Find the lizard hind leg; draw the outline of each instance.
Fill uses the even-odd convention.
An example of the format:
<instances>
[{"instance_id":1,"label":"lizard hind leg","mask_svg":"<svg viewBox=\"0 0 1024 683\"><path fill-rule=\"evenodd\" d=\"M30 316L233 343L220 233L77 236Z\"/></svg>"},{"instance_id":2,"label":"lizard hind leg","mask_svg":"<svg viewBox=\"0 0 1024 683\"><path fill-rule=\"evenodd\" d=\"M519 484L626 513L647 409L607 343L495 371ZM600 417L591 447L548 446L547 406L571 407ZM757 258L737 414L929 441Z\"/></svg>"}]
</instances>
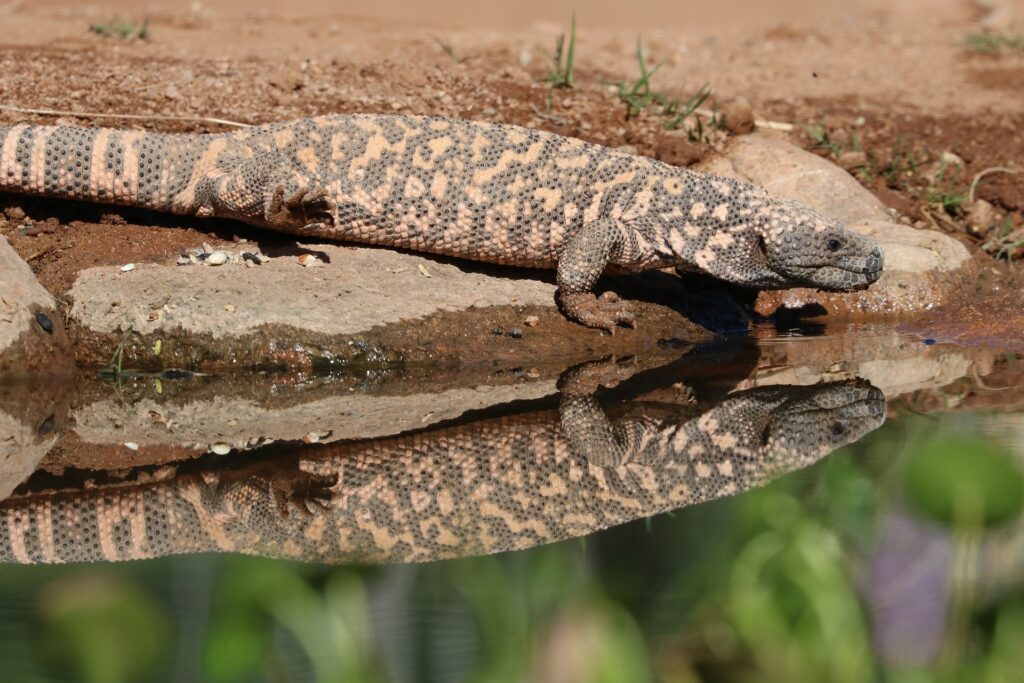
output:
<instances>
[{"instance_id":1,"label":"lizard hind leg","mask_svg":"<svg viewBox=\"0 0 1024 683\"><path fill-rule=\"evenodd\" d=\"M300 173L288 159L279 154L258 154L229 164L228 169L211 174L201 186L196 195L200 205L199 214L231 218L288 232L333 232L337 224L337 204L320 182Z\"/></svg>"},{"instance_id":2,"label":"lizard hind leg","mask_svg":"<svg viewBox=\"0 0 1024 683\"><path fill-rule=\"evenodd\" d=\"M327 232L333 231L337 225L337 204L321 184L293 182L278 183L272 187L267 198L264 215L268 224L272 227L288 230L298 228L304 231Z\"/></svg>"}]
</instances>

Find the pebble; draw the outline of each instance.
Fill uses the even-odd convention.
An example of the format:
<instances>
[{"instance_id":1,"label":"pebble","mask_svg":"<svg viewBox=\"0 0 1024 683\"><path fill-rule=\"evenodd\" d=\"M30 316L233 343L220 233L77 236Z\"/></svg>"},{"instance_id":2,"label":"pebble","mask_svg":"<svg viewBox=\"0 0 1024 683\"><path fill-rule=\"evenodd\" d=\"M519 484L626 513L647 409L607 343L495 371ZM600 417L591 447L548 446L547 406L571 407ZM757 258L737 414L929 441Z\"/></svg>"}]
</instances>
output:
<instances>
[{"instance_id":1,"label":"pebble","mask_svg":"<svg viewBox=\"0 0 1024 683\"><path fill-rule=\"evenodd\" d=\"M47 333L52 335L54 328L52 320L44 313L40 311L35 314L35 319L38 325Z\"/></svg>"},{"instance_id":2,"label":"pebble","mask_svg":"<svg viewBox=\"0 0 1024 683\"><path fill-rule=\"evenodd\" d=\"M850 171L867 166L867 153L860 151L848 151L841 154L836 161L837 165L845 170Z\"/></svg>"},{"instance_id":3,"label":"pebble","mask_svg":"<svg viewBox=\"0 0 1024 683\"><path fill-rule=\"evenodd\" d=\"M304 267L309 268L314 267L320 264L319 259L315 255L309 254L303 254L298 257L298 263Z\"/></svg>"},{"instance_id":4,"label":"pebble","mask_svg":"<svg viewBox=\"0 0 1024 683\"><path fill-rule=\"evenodd\" d=\"M129 449L133 451L135 451L139 450L139 444L138 444L134 442L124 442L124 446Z\"/></svg>"},{"instance_id":5,"label":"pebble","mask_svg":"<svg viewBox=\"0 0 1024 683\"><path fill-rule=\"evenodd\" d=\"M203 242L202 247L203 252L207 254L211 254L215 251L211 245L209 243Z\"/></svg>"},{"instance_id":6,"label":"pebble","mask_svg":"<svg viewBox=\"0 0 1024 683\"><path fill-rule=\"evenodd\" d=\"M734 134L741 134L753 132L755 125L755 121L751 104L746 98L738 97L725 103L721 110L724 125L727 130Z\"/></svg>"},{"instance_id":7,"label":"pebble","mask_svg":"<svg viewBox=\"0 0 1024 683\"><path fill-rule=\"evenodd\" d=\"M214 266L221 265L227 262L228 258L226 253L222 251L216 251L209 254L206 260L206 263Z\"/></svg>"},{"instance_id":8,"label":"pebble","mask_svg":"<svg viewBox=\"0 0 1024 683\"><path fill-rule=\"evenodd\" d=\"M124 265L120 268L121 272L128 272L134 270L135 268L136 267L134 263L129 263Z\"/></svg>"},{"instance_id":9,"label":"pebble","mask_svg":"<svg viewBox=\"0 0 1024 683\"><path fill-rule=\"evenodd\" d=\"M536 327L539 323L539 317L534 315L526 317L523 322L526 326L531 327Z\"/></svg>"},{"instance_id":10,"label":"pebble","mask_svg":"<svg viewBox=\"0 0 1024 683\"><path fill-rule=\"evenodd\" d=\"M995 207L989 202L983 199L978 199L967 209L967 218L968 230L974 235L979 236L984 234L995 225L999 222Z\"/></svg>"},{"instance_id":11,"label":"pebble","mask_svg":"<svg viewBox=\"0 0 1024 683\"><path fill-rule=\"evenodd\" d=\"M964 161L961 157L954 153L949 151L946 151L941 154L940 159L942 162L948 165L955 165L964 166Z\"/></svg>"},{"instance_id":12,"label":"pebble","mask_svg":"<svg viewBox=\"0 0 1024 683\"><path fill-rule=\"evenodd\" d=\"M210 446L210 451L215 454L220 455L224 455L228 454L231 450L231 446L229 444L221 442L217 442Z\"/></svg>"}]
</instances>

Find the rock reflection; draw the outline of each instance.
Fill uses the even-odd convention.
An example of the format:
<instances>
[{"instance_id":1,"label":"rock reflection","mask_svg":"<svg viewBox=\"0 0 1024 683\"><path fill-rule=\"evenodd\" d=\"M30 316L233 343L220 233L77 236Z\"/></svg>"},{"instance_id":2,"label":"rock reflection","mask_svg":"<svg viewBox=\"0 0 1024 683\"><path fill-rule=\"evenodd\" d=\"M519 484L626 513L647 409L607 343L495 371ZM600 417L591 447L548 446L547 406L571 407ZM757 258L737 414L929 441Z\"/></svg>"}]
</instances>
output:
<instances>
[{"instance_id":1,"label":"rock reflection","mask_svg":"<svg viewBox=\"0 0 1024 683\"><path fill-rule=\"evenodd\" d=\"M708 406L697 399L685 405L632 401L602 407L593 390L625 378L631 371L613 363L584 365L562 376L559 409L480 419L389 438L311 446L276 447L228 458L208 458L169 468L141 468L118 480L73 483L68 479L37 480L0 505L0 556L4 561L30 563L127 560L183 553L223 551L333 563L419 562L520 549L580 536L631 520L741 492L808 465L882 425L886 403L881 391L862 379L807 386L758 387L729 394Z\"/></svg>"}]
</instances>

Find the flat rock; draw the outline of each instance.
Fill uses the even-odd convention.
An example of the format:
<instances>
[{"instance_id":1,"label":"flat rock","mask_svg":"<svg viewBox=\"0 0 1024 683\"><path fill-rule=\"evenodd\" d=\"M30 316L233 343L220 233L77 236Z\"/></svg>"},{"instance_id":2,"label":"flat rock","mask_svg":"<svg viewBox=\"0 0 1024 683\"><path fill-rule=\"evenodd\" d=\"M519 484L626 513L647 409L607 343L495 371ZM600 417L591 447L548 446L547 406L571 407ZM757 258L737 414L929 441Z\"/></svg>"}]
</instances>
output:
<instances>
[{"instance_id":1,"label":"flat rock","mask_svg":"<svg viewBox=\"0 0 1024 683\"><path fill-rule=\"evenodd\" d=\"M57 314L54 299L37 281L31 269L18 255L4 237L0 236L0 376L27 375L42 372L64 373L71 369L70 345L63 327L61 316Z\"/></svg>"},{"instance_id":2,"label":"flat rock","mask_svg":"<svg viewBox=\"0 0 1024 683\"><path fill-rule=\"evenodd\" d=\"M974 272L970 256L965 246L948 235L932 230L920 230L892 222L892 215L877 198L841 168L784 140L764 134L753 134L734 138L722 154L709 159L700 165L700 169L760 185L776 196L796 200L847 224L850 228L879 241L885 257L885 270L880 280L865 291L848 293L831 293L802 288L760 293L757 303L757 312L768 315L781 309L799 309L804 313L855 316L870 316L904 314L928 310L954 301L957 292Z\"/></svg>"},{"instance_id":3,"label":"flat rock","mask_svg":"<svg viewBox=\"0 0 1024 683\"><path fill-rule=\"evenodd\" d=\"M143 334L172 329L219 338L244 334L264 325L277 324L333 335L355 334L383 324L426 316L439 311L454 311L494 305L553 305L555 285L535 279L493 276L467 271L454 265L414 255L385 250L316 243L304 246L322 262L313 268L305 268L297 255L273 258L259 267L247 268L237 263L211 267L198 264L179 266L140 264L128 272L108 266L83 270L71 290L73 319L93 330L108 333L131 330Z\"/></svg>"},{"instance_id":4,"label":"flat rock","mask_svg":"<svg viewBox=\"0 0 1024 683\"><path fill-rule=\"evenodd\" d=\"M617 291L635 304L639 329L623 329L611 335L570 323L556 308L554 272L508 268L434 258L390 250L317 243L272 258L257 267L234 258L214 267L193 262L184 265L138 264L129 271L113 265L82 270L67 296L73 301L70 316L77 324L79 363L107 364L115 348L124 348L125 367L296 367L325 361L350 364L457 363L490 362L512 369L538 357L584 360L595 357L634 354L664 338L702 342L712 336L674 308L686 293L678 278L657 272L614 282Z\"/></svg>"},{"instance_id":5,"label":"flat rock","mask_svg":"<svg viewBox=\"0 0 1024 683\"><path fill-rule=\"evenodd\" d=\"M520 400L534 400L557 392L554 379L506 385L460 387L406 395L375 395L358 392L347 392L293 405L271 407L263 405L253 397L216 397L174 402L146 398L133 404L129 414L117 399L98 400L76 408L72 414L75 432L82 441L94 444L122 445L130 441L142 448L158 445L182 446L204 453L221 443L233 450L245 450L274 441L315 441L325 443L346 439L376 438L428 427L442 421L455 419L470 410L480 410L496 404Z\"/></svg>"},{"instance_id":6,"label":"flat rock","mask_svg":"<svg viewBox=\"0 0 1024 683\"><path fill-rule=\"evenodd\" d=\"M974 349L942 344L928 345L917 335L885 329L857 329L852 327L841 332L816 336L789 338L764 346L758 366L747 380L740 382L740 388L769 385L804 385L855 378L867 379L890 399L924 390L935 390L968 376L983 376L992 372L994 354L985 349Z\"/></svg>"}]
</instances>

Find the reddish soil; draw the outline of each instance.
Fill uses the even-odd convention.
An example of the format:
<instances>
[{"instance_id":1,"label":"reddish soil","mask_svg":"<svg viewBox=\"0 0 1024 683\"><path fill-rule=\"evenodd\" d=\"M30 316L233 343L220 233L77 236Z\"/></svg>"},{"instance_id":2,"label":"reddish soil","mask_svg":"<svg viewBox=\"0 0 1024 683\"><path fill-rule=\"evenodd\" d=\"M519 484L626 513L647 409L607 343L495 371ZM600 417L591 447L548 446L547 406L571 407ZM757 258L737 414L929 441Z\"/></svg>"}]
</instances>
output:
<instances>
[{"instance_id":1,"label":"reddish soil","mask_svg":"<svg viewBox=\"0 0 1024 683\"><path fill-rule=\"evenodd\" d=\"M949 231L974 247L982 264L1024 258L1024 121L1024 54L973 54L964 43L986 15L970 0L826 3L803 0L771 0L754 8L737 0L698 8L647 1L627 5L602 0L579 12L574 89L554 89L545 81L555 37L567 26L570 2L482 3L447 0L442 7L392 0L346 15L324 0L298 10L280 0L242 8L221 0L183 10L131 0L82 7L46 0L0 6L0 104L14 107L152 116L211 117L253 123L336 112L400 112L447 115L538 127L682 164L691 164L725 141L730 132L711 128L695 143L685 131L668 131L656 105L631 118L610 82L637 79L636 39L643 34L648 66L663 65L651 82L652 91L683 100L707 82L716 93L703 106L729 108L741 97L751 102L756 117L793 125L793 139L829 157L862 150L866 158L852 173L911 221ZM230 222L192 221L124 209L45 201L0 194L0 228L50 291L60 298L80 270L96 265L170 261L184 249L245 236L266 251L288 240ZM0 124L20 121L132 126L163 131L215 131L226 127L197 120L128 120L31 114L0 110ZM89 26L116 18L150 21L147 39L123 40L90 33ZM971 181L981 172L999 166L1023 173L993 172L979 180L975 194L992 208L978 221L968 199ZM1023 24L1000 29L1024 32Z\"/></svg>"}]
</instances>

